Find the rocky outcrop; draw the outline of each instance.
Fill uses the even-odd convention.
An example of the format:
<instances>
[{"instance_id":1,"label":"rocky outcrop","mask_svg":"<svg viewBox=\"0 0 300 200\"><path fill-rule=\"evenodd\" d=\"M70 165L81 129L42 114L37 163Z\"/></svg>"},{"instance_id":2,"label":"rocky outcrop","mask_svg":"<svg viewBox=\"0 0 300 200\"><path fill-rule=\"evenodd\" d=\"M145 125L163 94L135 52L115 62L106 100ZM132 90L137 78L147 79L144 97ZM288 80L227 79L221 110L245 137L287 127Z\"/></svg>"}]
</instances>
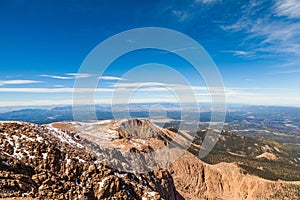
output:
<instances>
[{"instance_id":1,"label":"rocky outcrop","mask_svg":"<svg viewBox=\"0 0 300 200\"><path fill-rule=\"evenodd\" d=\"M299 199L300 195L300 182L274 181L270 181L247 174L234 163L221 163L214 165L210 165L203 162L190 153L186 153L182 157L172 164L172 165L168 170L172 172L172 176L175 182L176 189L187 199L231 199L235 200L250 199L248 200L257 199Z\"/></svg>"},{"instance_id":2,"label":"rocky outcrop","mask_svg":"<svg viewBox=\"0 0 300 200\"><path fill-rule=\"evenodd\" d=\"M149 199L181 199L175 188L172 177L167 170L159 170L142 174L125 173L108 167L98 160L95 155L88 150L81 141L80 136L68 131L64 131L47 126L40 126L32 124L17 122L12 122L8 123L0 123L0 197L39 197L43 199Z\"/></svg>"},{"instance_id":3,"label":"rocky outcrop","mask_svg":"<svg viewBox=\"0 0 300 200\"><path fill-rule=\"evenodd\" d=\"M170 136L164 131L162 131L160 127L157 126L150 122L150 120L130 119L132 120L127 120L123 121L120 123L118 131L120 136L125 138L132 137L136 137L142 139L154 138L158 138L164 140L171 140Z\"/></svg>"},{"instance_id":4,"label":"rocky outcrop","mask_svg":"<svg viewBox=\"0 0 300 200\"><path fill-rule=\"evenodd\" d=\"M191 153L187 152L168 167L163 169L149 170L144 173L130 172L130 170L122 171L126 165L132 165L143 166L155 164L147 161L152 160L151 154L167 145L179 133L177 129L171 127L166 129L161 128L153 124L148 120L121 120L115 121L108 120L90 123L70 122L58 123L47 125L38 125L21 122L0 122L0 198L13 197L21 197L47 199L169 199L278 199L300 199L300 182L274 181L266 180L249 174L234 163L221 163L214 165L206 164ZM127 160L122 159L129 153L140 156Z\"/></svg>"}]
</instances>

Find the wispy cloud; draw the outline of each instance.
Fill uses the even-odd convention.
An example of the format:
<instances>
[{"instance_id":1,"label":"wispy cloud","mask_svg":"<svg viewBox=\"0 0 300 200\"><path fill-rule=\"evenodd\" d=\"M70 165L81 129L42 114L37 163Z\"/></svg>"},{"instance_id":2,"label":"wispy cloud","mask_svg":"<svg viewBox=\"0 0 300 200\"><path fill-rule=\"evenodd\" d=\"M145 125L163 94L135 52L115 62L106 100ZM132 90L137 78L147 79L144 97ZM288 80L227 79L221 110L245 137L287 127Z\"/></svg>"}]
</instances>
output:
<instances>
[{"instance_id":1,"label":"wispy cloud","mask_svg":"<svg viewBox=\"0 0 300 200\"><path fill-rule=\"evenodd\" d=\"M115 81L124 80L126 80L120 77L112 76L102 76L98 78L102 80Z\"/></svg>"},{"instance_id":2,"label":"wispy cloud","mask_svg":"<svg viewBox=\"0 0 300 200\"><path fill-rule=\"evenodd\" d=\"M31 93L71 93L75 91L78 92L105 92L124 91L126 92L134 90L138 91L157 92L163 92L170 91L175 92L182 91L208 92L215 93L221 93L225 89L223 88L212 87L210 88L203 86L198 86L178 84L167 83L151 82L122 82L118 83L111 84L112 87L88 88L74 88L64 87L42 88L19 88L13 87L15 88L4 87L0 88L0 92Z\"/></svg>"},{"instance_id":3,"label":"wispy cloud","mask_svg":"<svg viewBox=\"0 0 300 200\"><path fill-rule=\"evenodd\" d=\"M180 10L172 10L172 14L176 17L177 17L178 21L183 21L189 18L190 14L188 12Z\"/></svg>"},{"instance_id":4,"label":"wispy cloud","mask_svg":"<svg viewBox=\"0 0 300 200\"><path fill-rule=\"evenodd\" d=\"M42 81L30 80L3 80L1 81L0 79L0 86L9 85L15 85L28 84L39 83Z\"/></svg>"},{"instance_id":5,"label":"wispy cloud","mask_svg":"<svg viewBox=\"0 0 300 200\"><path fill-rule=\"evenodd\" d=\"M141 91L139 92L148 92L173 93L177 93L182 96L183 95L186 99L186 95L189 95L195 93L207 93L210 95L218 95L222 96L229 91L221 87L213 87L199 86L184 84L169 83L151 82L120 82L122 83L112 84L113 88L118 92L122 92L126 93L135 92Z\"/></svg>"},{"instance_id":6,"label":"wispy cloud","mask_svg":"<svg viewBox=\"0 0 300 200\"><path fill-rule=\"evenodd\" d=\"M44 74L39 76L44 77L46 77L56 79L66 80L75 79L87 78L95 76L96 75L85 73L68 73L64 75L52 75ZM113 81L124 80L123 78L114 76L102 76L98 78L104 80Z\"/></svg>"},{"instance_id":7,"label":"wispy cloud","mask_svg":"<svg viewBox=\"0 0 300 200\"><path fill-rule=\"evenodd\" d=\"M113 89L109 88L76 88L78 89L70 88L0 88L0 92L4 92L23 93L67 93L80 92L84 93L87 92L110 92L114 91Z\"/></svg>"},{"instance_id":8,"label":"wispy cloud","mask_svg":"<svg viewBox=\"0 0 300 200\"><path fill-rule=\"evenodd\" d=\"M39 76L44 77L46 77L56 79L63 79L61 80L73 79L73 77L65 76L51 75L44 74Z\"/></svg>"},{"instance_id":9,"label":"wispy cloud","mask_svg":"<svg viewBox=\"0 0 300 200\"><path fill-rule=\"evenodd\" d=\"M209 7L212 5L213 5L218 2L222 2L222 0L195 0L191 1L186 1L186 2L183 6L179 7L173 6L167 6L167 9L164 10L164 12L170 12L170 15L171 13L173 19L176 19L177 22L184 22L197 18L200 14L201 16L201 9L204 7Z\"/></svg>"},{"instance_id":10,"label":"wispy cloud","mask_svg":"<svg viewBox=\"0 0 300 200\"><path fill-rule=\"evenodd\" d=\"M155 82L148 82L146 83L125 83L118 86L121 90L125 88L125 91L130 93L133 88L142 85L147 85L152 87L139 88L130 99L118 98L112 101L120 103L137 102L141 103L154 102L177 102L176 95L181 94L188 89L194 91L194 93L185 93L191 96L187 96L181 99L182 103L187 103L191 102L191 99L195 99L199 102L211 102L212 95L221 96L225 95L228 103L247 103L283 105L282 99L284 99L291 105L299 105L299 97L297 94L297 90L289 88L213 88L210 92L206 86L192 86L176 84L167 84ZM0 101L0 106L9 105L40 105L63 104L72 104L72 94L75 88L0 88L0 92L31 93L49 93L49 95L45 95L45 100L40 100L13 102ZM96 103L110 103L113 97L111 95L115 92L119 91L114 88L79 88L76 92L96 92L96 94L101 95L101 98L94 99ZM70 95L68 99L63 99L59 101L50 99L54 96L57 96L56 93L62 93ZM290 96L286 96L282 93L278 93L278 91L295 94ZM88 102L88 99L82 99L82 101L78 101L83 104ZM254 98L256 102L249 101ZM138 93L139 91L145 92L147 93ZM167 90L166 87L170 87ZM122 95L117 97L123 97ZM221 98L220 100L225 100Z\"/></svg>"},{"instance_id":11,"label":"wispy cloud","mask_svg":"<svg viewBox=\"0 0 300 200\"><path fill-rule=\"evenodd\" d=\"M243 45L247 51L253 52L253 54L259 57L263 55L266 56L280 56L285 58L288 56L300 56L300 21L288 20L274 17L274 14L279 15L288 15L290 17L300 16L299 8L300 2L290 1L286 0L282 1L276 1L276 4L270 8L258 1L254 0L251 0L242 12L242 16L235 22L233 24L225 25L220 25L221 28L227 31L236 32L241 32L246 34L244 41L241 45ZM265 8L264 12L260 11ZM297 10L297 14L293 11ZM291 8L293 4L295 7ZM269 8L269 10L265 9Z\"/></svg>"},{"instance_id":12,"label":"wispy cloud","mask_svg":"<svg viewBox=\"0 0 300 200\"><path fill-rule=\"evenodd\" d=\"M209 4L215 3L221 0L196 0L194 2L196 3Z\"/></svg>"},{"instance_id":13,"label":"wispy cloud","mask_svg":"<svg viewBox=\"0 0 300 200\"><path fill-rule=\"evenodd\" d=\"M82 73L67 73L66 75L76 78L87 78L93 76L92 74Z\"/></svg>"},{"instance_id":14,"label":"wispy cloud","mask_svg":"<svg viewBox=\"0 0 300 200\"><path fill-rule=\"evenodd\" d=\"M57 87L61 88L65 86L62 85L59 85L57 84L52 86Z\"/></svg>"},{"instance_id":15,"label":"wispy cloud","mask_svg":"<svg viewBox=\"0 0 300 200\"><path fill-rule=\"evenodd\" d=\"M112 84L112 86L120 88L136 88L145 86L150 87L155 87L164 85L165 86L169 86L174 84L165 84L157 82L122 82L120 83L116 83Z\"/></svg>"},{"instance_id":16,"label":"wispy cloud","mask_svg":"<svg viewBox=\"0 0 300 200\"><path fill-rule=\"evenodd\" d=\"M276 0L275 9L274 7L276 15L281 16L285 16L291 18L300 18L300 1L298 0Z\"/></svg>"},{"instance_id":17,"label":"wispy cloud","mask_svg":"<svg viewBox=\"0 0 300 200\"><path fill-rule=\"evenodd\" d=\"M289 74L300 73L300 69L298 70L291 70L277 71L273 73L275 74Z\"/></svg>"},{"instance_id":18,"label":"wispy cloud","mask_svg":"<svg viewBox=\"0 0 300 200\"><path fill-rule=\"evenodd\" d=\"M78 78L87 78L93 76L90 74L86 74L82 73L84 74L76 73L68 73L64 75L54 75L44 74L39 76L44 77L46 77L55 79L68 80Z\"/></svg>"},{"instance_id":19,"label":"wispy cloud","mask_svg":"<svg viewBox=\"0 0 300 200\"><path fill-rule=\"evenodd\" d=\"M250 57L254 56L254 53L252 52L243 51L239 50L224 50L221 52L227 53L231 53L236 56L243 57Z\"/></svg>"}]
</instances>

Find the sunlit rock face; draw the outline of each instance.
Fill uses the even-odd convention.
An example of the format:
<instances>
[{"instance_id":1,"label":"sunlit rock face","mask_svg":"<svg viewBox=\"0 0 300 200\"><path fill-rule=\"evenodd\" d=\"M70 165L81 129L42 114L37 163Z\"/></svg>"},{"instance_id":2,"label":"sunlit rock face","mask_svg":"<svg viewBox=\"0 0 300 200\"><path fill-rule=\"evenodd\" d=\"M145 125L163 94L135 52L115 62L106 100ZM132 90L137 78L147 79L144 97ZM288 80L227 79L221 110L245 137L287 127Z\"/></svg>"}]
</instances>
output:
<instances>
[{"instance_id":1,"label":"sunlit rock face","mask_svg":"<svg viewBox=\"0 0 300 200\"><path fill-rule=\"evenodd\" d=\"M22 122L0 122L0 197L28 197L46 199L170 199L280 199L299 199L300 182L271 181L262 179L246 173L234 163L223 163L212 165L204 163L188 151L165 167L152 170L151 165L158 166L153 157L153 153L165 148L180 133L177 129L170 127L166 129L156 126L146 119L131 119L129 120L109 120L86 123L76 122L61 122L44 125L38 125ZM148 166L148 170L142 173L137 170L131 170L133 165L141 166L141 170ZM127 154L134 155L134 160L125 159ZM173 146L174 152L179 148Z\"/></svg>"},{"instance_id":2,"label":"sunlit rock face","mask_svg":"<svg viewBox=\"0 0 300 200\"><path fill-rule=\"evenodd\" d=\"M43 199L146 199L178 199L180 196L177 192L174 186L173 180L169 172L165 169L158 170L142 174L127 173L108 167L101 162L101 158L99 158L88 149L80 136L74 132L67 130L58 129L50 125L38 125L20 122L2 122L0 125L0 143L1 147L0 158L0 197L20 197L24 196L35 197L39 197Z\"/></svg>"}]
</instances>

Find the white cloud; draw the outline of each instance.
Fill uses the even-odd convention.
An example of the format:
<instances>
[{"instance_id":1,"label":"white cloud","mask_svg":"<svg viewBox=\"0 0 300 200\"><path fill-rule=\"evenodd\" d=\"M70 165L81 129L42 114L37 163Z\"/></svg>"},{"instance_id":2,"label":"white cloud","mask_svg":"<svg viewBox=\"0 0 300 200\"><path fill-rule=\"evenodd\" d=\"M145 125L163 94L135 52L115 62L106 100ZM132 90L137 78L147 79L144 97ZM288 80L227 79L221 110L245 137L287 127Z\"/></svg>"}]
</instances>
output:
<instances>
[{"instance_id":1,"label":"white cloud","mask_svg":"<svg viewBox=\"0 0 300 200\"><path fill-rule=\"evenodd\" d=\"M277 105L300 106L299 101L300 103L300 97L283 97L280 95L256 95L255 97L256 101L249 101L249 99L253 98L253 95L248 95L250 96L244 95L239 96L227 96L227 103L236 103L241 104L239 103L262 105ZM68 99L44 100L19 101L0 101L0 107L13 106L29 106L60 105L71 105L74 103L72 99ZM114 103L142 103L153 102L151 103L158 102L156 103L165 102L169 103L172 102L177 102L175 98L169 99L161 97L162 98L137 98L126 100L114 101ZM112 100L108 99L95 99L95 104L110 104ZM210 102L210 98L206 94L203 98L200 94L197 100L200 103ZM85 101L78 101L77 104L86 104L91 102Z\"/></svg>"},{"instance_id":2,"label":"white cloud","mask_svg":"<svg viewBox=\"0 0 300 200\"><path fill-rule=\"evenodd\" d=\"M54 87L60 87L61 88L65 86L61 85L54 85Z\"/></svg>"},{"instance_id":3,"label":"white cloud","mask_svg":"<svg viewBox=\"0 0 300 200\"><path fill-rule=\"evenodd\" d=\"M47 77L55 79L63 79L61 80L73 79L73 77L65 76L51 75L44 74L39 76L46 77Z\"/></svg>"},{"instance_id":4,"label":"white cloud","mask_svg":"<svg viewBox=\"0 0 300 200\"><path fill-rule=\"evenodd\" d=\"M156 82L119 82L121 83L116 83L112 84L112 86L120 88L133 88L144 87L142 86L147 87L145 86L150 87L164 86L162 85L167 86L167 85L170 86L170 85L174 86L174 84L168 84Z\"/></svg>"},{"instance_id":5,"label":"white cloud","mask_svg":"<svg viewBox=\"0 0 300 200\"><path fill-rule=\"evenodd\" d=\"M0 86L9 85L13 85L28 84L39 83L42 81L30 80L5 80L1 81L0 79Z\"/></svg>"},{"instance_id":6,"label":"white cloud","mask_svg":"<svg viewBox=\"0 0 300 200\"><path fill-rule=\"evenodd\" d=\"M278 16L285 16L291 18L300 18L300 1L298 0L276 0L275 8L275 14Z\"/></svg>"},{"instance_id":7,"label":"white cloud","mask_svg":"<svg viewBox=\"0 0 300 200\"><path fill-rule=\"evenodd\" d=\"M22 101L1 101L0 103L0 107L15 106L43 106L48 105L46 106L55 105L72 105L72 100L65 100L61 99L62 100L40 100Z\"/></svg>"},{"instance_id":8,"label":"white cloud","mask_svg":"<svg viewBox=\"0 0 300 200\"><path fill-rule=\"evenodd\" d=\"M47 77L55 79L59 79L66 80L73 79L88 78L94 76L93 74L83 73L69 73L65 74L65 76L57 75L52 75L44 74L39 76L46 77ZM124 79L119 77L113 76L102 76L98 79L111 81L126 80Z\"/></svg>"},{"instance_id":9,"label":"white cloud","mask_svg":"<svg viewBox=\"0 0 300 200\"><path fill-rule=\"evenodd\" d=\"M126 80L124 79L119 77L111 76L102 76L98 79L104 80L113 81Z\"/></svg>"},{"instance_id":10,"label":"white cloud","mask_svg":"<svg viewBox=\"0 0 300 200\"><path fill-rule=\"evenodd\" d=\"M71 76L75 78L87 78L93 76L92 74L82 73L68 73L65 75Z\"/></svg>"},{"instance_id":11,"label":"white cloud","mask_svg":"<svg viewBox=\"0 0 300 200\"><path fill-rule=\"evenodd\" d=\"M22 93L72 93L74 92L74 88L0 88L0 92L5 92ZM93 91L100 92L110 92L114 91L113 89L109 88L95 88L97 89L91 88L78 88L77 87L76 92L95 92Z\"/></svg>"},{"instance_id":12,"label":"white cloud","mask_svg":"<svg viewBox=\"0 0 300 200\"><path fill-rule=\"evenodd\" d=\"M287 58L287 54L291 58L290 61L294 59L292 56L300 57L300 22L296 21L289 20L285 20L281 18L274 18L273 13L278 14L280 8L280 13L287 10L282 9L286 3L290 5L292 1L283 0L280 5L277 0L275 9L273 8L268 12L258 15L258 13L261 13L262 6L267 6L261 4L254 0L252 0L242 13L244 14L234 23L229 25L220 25L221 28L227 31L236 32L242 32L246 34L245 38L242 44L247 51L248 52L252 52L252 56L260 57L261 56L265 57L274 56L280 56L283 58ZM300 6L300 0L295 7ZM298 9L299 16L300 16L299 7Z\"/></svg>"},{"instance_id":13,"label":"white cloud","mask_svg":"<svg viewBox=\"0 0 300 200\"><path fill-rule=\"evenodd\" d=\"M224 50L221 52L227 53L231 53L236 56L246 57L250 57L253 56L253 52L249 52L237 50Z\"/></svg>"},{"instance_id":14,"label":"white cloud","mask_svg":"<svg viewBox=\"0 0 300 200\"><path fill-rule=\"evenodd\" d=\"M274 74L291 74L294 73L292 74L296 73L300 73L300 69L296 70L298 69L294 70L287 70L274 72Z\"/></svg>"},{"instance_id":15,"label":"white cloud","mask_svg":"<svg viewBox=\"0 0 300 200\"><path fill-rule=\"evenodd\" d=\"M195 0L195 3L210 4L214 3L220 0Z\"/></svg>"},{"instance_id":16,"label":"white cloud","mask_svg":"<svg viewBox=\"0 0 300 200\"><path fill-rule=\"evenodd\" d=\"M189 18L190 14L189 16L188 12L179 10L172 10L172 14L177 17L178 21L184 21Z\"/></svg>"},{"instance_id":17,"label":"white cloud","mask_svg":"<svg viewBox=\"0 0 300 200\"><path fill-rule=\"evenodd\" d=\"M193 50L197 50L198 48L194 46L189 46L191 47L188 47L176 49L171 50L170 52L175 53L180 52Z\"/></svg>"},{"instance_id":18,"label":"white cloud","mask_svg":"<svg viewBox=\"0 0 300 200\"><path fill-rule=\"evenodd\" d=\"M92 76L91 74L79 73L68 73L64 76L58 75L52 75L44 74L39 76L46 77L47 77L55 79L68 80L78 78L78 79L81 78L87 78Z\"/></svg>"},{"instance_id":19,"label":"white cloud","mask_svg":"<svg viewBox=\"0 0 300 200\"><path fill-rule=\"evenodd\" d=\"M247 55L248 53L244 51L230 50L225 50L222 52L234 53L232 54L239 55Z\"/></svg>"},{"instance_id":20,"label":"white cloud","mask_svg":"<svg viewBox=\"0 0 300 200\"><path fill-rule=\"evenodd\" d=\"M282 105L286 104L299 106L299 91L289 88L225 88L224 90L227 103L239 103L273 105ZM52 95L45 95L45 100L18 101L14 101L10 102L0 101L0 106L11 105L16 106L23 105L53 105L72 104L72 96L73 88L0 88L1 93L7 92L26 93L51 93ZM187 86L183 86L174 84L168 84L172 87L175 96L171 93L166 92L165 88L158 87L154 87L154 85L159 83L152 83L153 87L151 88L145 88L141 91L146 91L146 96L141 93L136 93L136 95L131 96L130 99L118 98L113 100L114 103L127 103L128 101L141 103L154 102L176 102L176 94L181 94L176 90L181 90L181 92L185 90ZM198 86L191 86L196 96L189 98L188 96L180 100L183 103L190 103L192 98L196 98L197 102L211 102L212 95L216 95L217 101L224 99L222 98L218 98L221 94L221 97L224 93L220 92L221 88L213 88L210 94L206 87ZM110 103L113 97L111 96L115 89L113 88L98 88L96 89L82 88L77 91L80 92L95 92L99 96L95 98L95 103ZM63 93L71 95L67 99L57 100L57 96L56 93ZM91 101L88 98L76 101L79 104L84 104ZM56 100L51 100L54 94ZM131 85L126 85L131 87L136 84L132 83ZM153 92L164 92L162 93L151 93ZM278 91L283 91L283 93L278 93Z\"/></svg>"},{"instance_id":21,"label":"white cloud","mask_svg":"<svg viewBox=\"0 0 300 200\"><path fill-rule=\"evenodd\" d=\"M209 88L204 86L196 86L176 84L169 83L149 82L128 82L126 83L110 84L114 87L104 88L77 88L77 89L65 87L45 88L0 88L0 92L26 93L65 93L82 92L106 92L110 93L115 92L126 92L124 93L133 92L149 92L153 94L154 92L158 92L166 94L167 93L189 94L200 92L209 93L216 95L224 95L224 88L213 87Z\"/></svg>"},{"instance_id":22,"label":"white cloud","mask_svg":"<svg viewBox=\"0 0 300 200\"><path fill-rule=\"evenodd\" d=\"M188 3L184 5L186 6L179 7L181 8L175 7L177 8L171 7L171 14L176 17L177 22L183 22L188 20L193 19L199 15L200 13L200 7L205 6L212 5L217 2L221 2L221 0L195 0ZM168 12L170 11L167 8Z\"/></svg>"}]
</instances>

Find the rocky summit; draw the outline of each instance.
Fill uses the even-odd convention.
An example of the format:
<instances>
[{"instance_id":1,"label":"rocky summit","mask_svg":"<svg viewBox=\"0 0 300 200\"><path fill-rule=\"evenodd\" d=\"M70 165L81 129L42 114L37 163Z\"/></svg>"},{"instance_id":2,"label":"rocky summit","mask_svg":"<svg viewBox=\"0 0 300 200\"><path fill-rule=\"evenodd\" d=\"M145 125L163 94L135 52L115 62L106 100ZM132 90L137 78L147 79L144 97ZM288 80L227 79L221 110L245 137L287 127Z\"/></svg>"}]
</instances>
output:
<instances>
[{"instance_id":1,"label":"rocky summit","mask_svg":"<svg viewBox=\"0 0 300 200\"><path fill-rule=\"evenodd\" d=\"M185 136L174 127L162 128L153 124L149 120L130 119L132 120L109 120L86 123L78 122L60 122L51 124L39 125L22 122L0 122L0 198L7 198L18 197L25 199L137 199L145 200L150 199L266 199L299 199L300 183L296 181L271 181L248 174L235 163L220 163L212 165L205 163L189 152L185 152L172 162L164 166L157 165L152 161L155 152L168 146L175 136ZM148 165L158 166L145 170L136 167ZM125 157L130 153L135 156L133 160L119 158ZM174 145L170 150L177 152L178 147Z\"/></svg>"}]
</instances>

